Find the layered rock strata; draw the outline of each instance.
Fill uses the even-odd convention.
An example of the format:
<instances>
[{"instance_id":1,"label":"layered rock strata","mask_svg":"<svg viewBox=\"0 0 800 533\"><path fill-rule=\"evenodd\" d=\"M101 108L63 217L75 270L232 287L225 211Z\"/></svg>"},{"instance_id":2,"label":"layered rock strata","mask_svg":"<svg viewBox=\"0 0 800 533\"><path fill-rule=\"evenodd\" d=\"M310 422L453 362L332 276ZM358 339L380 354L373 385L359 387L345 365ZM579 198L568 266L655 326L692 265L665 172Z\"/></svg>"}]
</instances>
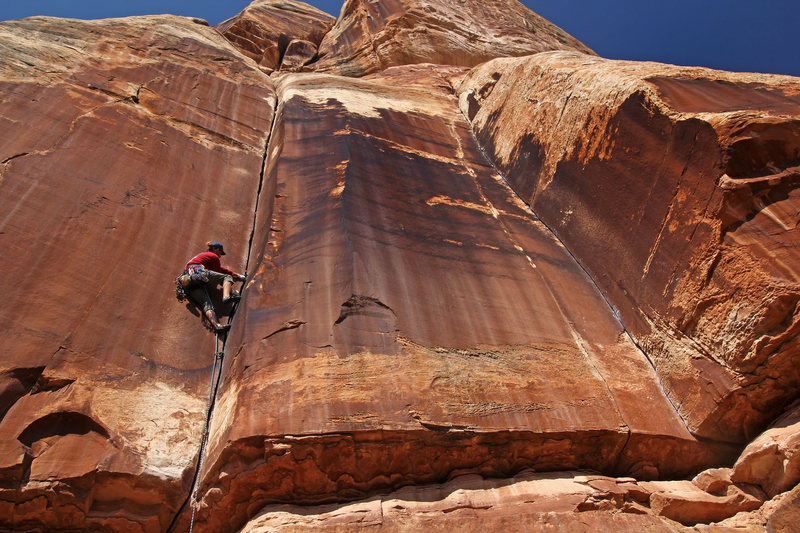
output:
<instances>
[{"instance_id":1,"label":"layered rock strata","mask_svg":"<svg viewBox=\"0 0 800 533\"><path fill-rule=\"evenodd\" d=\"M737 488L731 495L719 496L710 495L688 482L638 482L632 478L614 478L579 472L558 472L546 474L524 472L504 480L486 479L476 475L459 476L443 484L420 487L407 487L391 493L343 505L326 505L307 507L284 505L268 506L241 530L250 533L293 531L421 531L437 530L473 532L501 530L547 532L573 531L580 532L609 531L634 533L644 531L672 533L692 531L686 524L694 524L700 519L712 520L716 516L726 517L762 505L759 499Z\"/></svg>"},{"instance_id":2,"label":"layered rock strata","mask_svg":"<svg viewBox=\"0 0 800 533\"><path fill-rule=\"evenodd\" d=\"M422 0L346 0L335 26L325 36L319 48L319 61L312 66L315 70L350 76L361 76L390 67L409 64L428 63L471 67L493 58L511 56L522 56L550 50L575 50L585 53L593 53L590 49L556 26L529 10L516 0L493 0L489 2Z\"/></svg>"},{"instance_id":3,"label":"layered rock strata","mask_svg":"<svg viewBox=\"0 0 800 533\"><path fill-rule=\"evenodd\" d=\"M800 377L796 360L800 345L800 264L798 228L800 205L800 81L793 77L737 74L648 63L611 61L568 52L552 52L519 59L498 59L473 70L459 89L462 107L483 146L517 192L589 272L655 366L679 412L694 433L707 438L745 443L795 399Z\"/></svg>"},{"instance_id":4,"label":"layered rock strata","mask_svg":"<svg viewBox=\"0 0 800 533\"><path fill-rule=\"evenodd\" d=\"M171 281L210 236L229 243L228 263L238 269L244 266L265 146L275 97L270 80L214 30L184 18L163 16L89 22L42 18L0 23L0 245L4 250L3 270L6 281L0 336L0 529L127 529L133 523L141 531L164 531L185 499L191 482L203 423L214 336L203 330L197 313L175 303Z\"/></svg>"},{"instance_id":5,"label":"layered rock strata","mask_svg":"<svg viewBox=\"0 0 800 533\"><path fill-rule=\"evenodd\" d=\"M581 468L632 473L641 479L686 475L716 461L732 461L732 450L695 441L668 401L648 360L629 339L594 284L562 246L516 196L484 158L460 110L449 81L465 71L428 65L390 69L365 81L325 75L289 75L277 81L279 102L254 241L254 273L226 348L231 352L215 418L207 468L201 472L203 503L196 522L201 529L218 530L225 521L244 522L258 505L274 502L312 503L354 497L407 484L439 482L455 471L472 470L495 478L527 468L550 470Z\"/></svg>"},{"instance_id":6,"label":"layered rock strata","mask_svg":"<svg viewBox=\"0 0 800 533\"><path fill-rule=\"evenodd\" d=\"M690 481L639 481L633 478L612 478L586 472L562 472L540 473L525 471L505 479L487 479L477 475L457 475L445 483L403 488L396 491L349 503L306 506L279 504L265 506L242 530L249 532L276 531L413 531L438 529L471 532L506 529L542 532L571 531L589 532L598 531L633 532L646 531L718 533L757 531L784 533L795 531L800 509L800 456L797 452L800 430L796 406L744 450L733 468L705 470Z\"/></svg>"},{"instance_id":7,"label":"layered rock strata","mask_svg":"<svg viewBox=\"0 0 800 533\"><path fill-rule=\"evenodd\" d=\"M251 58L268 71L277 70L293 70L298 69L315 59L318 47L323 37L335 23L335 18L305 3L288 0L257 0L236 16L214 26L245 55Z\"/></svg>"},{"instance_id":8,"label":"layered rock strata","mask_svg":"<svg viewBox=\"0 0 800 533\"><path fill-rule=\"evenodd\" d=\"M510 0L489 3L410 0L346 1L339 21L300 2L259 1L213 30L195 18L149 17L88 22L40 18L0 24L0 243L5 245L10 284L0 346L0 529L29 530L186 531L215 345L194 307L173 301L171 280L210 237L226 243L225 265L252 272L225 348L223 377L198 485L200 498L194 525L196 531L473 529L723 531L727 528L792 532L798 513L797 412L790 411L736 457L738 452L797 396L797 282L798 80L603 60L558 29Z\"/></svg>"}]
</instances>

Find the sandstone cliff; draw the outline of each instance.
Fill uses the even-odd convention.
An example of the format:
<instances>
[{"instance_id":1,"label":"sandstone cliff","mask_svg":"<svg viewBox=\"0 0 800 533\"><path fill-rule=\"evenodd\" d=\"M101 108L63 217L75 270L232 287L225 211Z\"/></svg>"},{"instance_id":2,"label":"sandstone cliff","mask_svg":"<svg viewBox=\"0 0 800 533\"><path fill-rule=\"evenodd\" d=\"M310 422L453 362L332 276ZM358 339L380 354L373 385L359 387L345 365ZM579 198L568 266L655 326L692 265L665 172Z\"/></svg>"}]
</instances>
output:
<instances>
[{"instance_id":1,"label":"sandstone cliff","mask_svg":"<svg viewBox=\"0 0 800 533\"><path fill-rule=\"evenodd\" d=\"M299 2L289 2L281 0L256 0L236 16L221 23L215 27L244 54L254 60L267 71L281 69L300 68L315 58L320 41L336 22L335 18L309 5Z\"/></svg>"},{"instance_id":2,"label":"sandstone cliff","mask_svg":"<svg viewBox=\"0 0 800 533\"><path fill-rule=\"evenodd\" d=\"M212 29L175 16L89 22L40 18L1 23L0 112L2 119L0 236L8 259L3 269L8 281L3 315L0 468L4 527L123 528L132 519L146 530L165 530L184 501L196 463L213 345L190 312L176 303L169 289L170 275L209 232L232 243L230 255L240 262L246 257L263 155L270 126L275 95L270 80Z\"/></svg>"},{"instance_id":3,"label":"sandstone cliff","mask_svg":"<svg viewBox=\"0 0 800 533\"><path fill-rule=\"evenodd\" d=\"M0 23L0 228L9 285L0 333L0 529L23 530L196 531L417 530L655 531L791 530L798 513L800 472L798 396L798 183L800 179L800 79L606 60L514 1L347 0L337 20L301 2L260 0L213 29L200 20L166 16L84 21L40 17ZM215 336L203 329L196 306L174 301L171 281L208 238L226 243L225 265L250 274L215 375ZM210 386L217 382L207 447L197 468Z\"/></svg>"},{"instance_id":4,"label":"sandstone cliff","mask_svg":"<svg viewBox=\"0 0 800 533\"><path fill-rule=\"evenodd\" d=\"M516 0L494 0L487 2L460 0L452 2L419 0L346 0L336 24L323 39L319 49L320 60L313 68L349 76L359 76L403 64L431 63L449 65L473 66L495 57L520 56L551 50L576 50L586 53L593 53L587 47L548 21L530 11Z\"/></svg>"},{"instance_id":5,"label":"sandstone cliff","mask_svg":"<svg viewBox=\"0 0 800 533\"><path fill-rule=\"evenodd\" d=\"M800 180L800 80L792 77L729 73L654 64L611 61L567 53L546 53L518 60L500 59L473 70L460 88L462 106L483 146L515 189L590 273L656 367L675 405L695 435L738 443L752 438L795 397L800 380L796 363L800 342L800 289L797 185Z\"/></svg>"}]
</instances>

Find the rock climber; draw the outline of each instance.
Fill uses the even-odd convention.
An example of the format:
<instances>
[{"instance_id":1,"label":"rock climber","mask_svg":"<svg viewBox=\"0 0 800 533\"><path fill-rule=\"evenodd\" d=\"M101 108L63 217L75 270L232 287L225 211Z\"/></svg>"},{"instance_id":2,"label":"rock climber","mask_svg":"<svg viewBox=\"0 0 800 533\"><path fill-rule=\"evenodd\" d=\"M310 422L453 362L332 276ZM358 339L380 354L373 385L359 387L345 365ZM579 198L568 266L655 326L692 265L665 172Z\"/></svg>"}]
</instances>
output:
<instances>
[{"instance_id":1,"label":"rock climber","mask_svg":"<svg viewBox=\"0 0 800 533\"><path fill-rule=\"evenodd\" d=\"M220 259L225 254L223 244L211 240L205 244L209 250L196 255L187 263L183 273L179 280L183 279L183 287L186 295L201 308L216 333L223 332L230 328L230 324L223 325L219 323L208 290L209 286L214 287L221 284L223 294L222 303L234 302L240 299L239 292L233 289L234 280L245 281L245 275L236 273L222 266Z\"/></svg>"}]
</instances>

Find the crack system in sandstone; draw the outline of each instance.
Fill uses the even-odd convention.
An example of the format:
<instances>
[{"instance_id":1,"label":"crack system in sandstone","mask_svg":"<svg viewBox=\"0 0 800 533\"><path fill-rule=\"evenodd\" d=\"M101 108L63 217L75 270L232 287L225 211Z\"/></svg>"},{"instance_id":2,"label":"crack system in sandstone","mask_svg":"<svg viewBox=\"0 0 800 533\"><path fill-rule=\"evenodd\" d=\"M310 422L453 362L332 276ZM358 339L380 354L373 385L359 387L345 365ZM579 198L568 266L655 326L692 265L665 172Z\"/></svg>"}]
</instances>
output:
<instances>
[{"instance_id":1,"label":"crack system in sandstone","mask_svg":"<svg viewBox=\"0 0 800 533\"><path fill-rule=\"evenodd\" d=\"M183 503L177 510L166 531L172 531L179 526L179 520L192 496L193 491L201 485L202 479L200 478L204 451L207 446L208 436L220 386L223 370L222 362L225 352L227 338L223 336L221 350L214 354L214 361L211 385L209 393L208 405L203 438L200 448L189 493ZM265 143L253 215L253 220L248 245L248 252L244 268L249 269L257 223L265 170L269 154L269 147L278 113L278 99L272 104L273 112L272 119ZM282 331L299 327L304 322L294 321L264 338L268 338ZM190 531L194 520L194 509L197 502L192 502L192 513ZM215 372L218 367L219 371Z\"/></svg>"},{"instance_id":2,"label":"crack system in sandstone","mask_svg":"<svg viewBox=\"0 0 800 533\"><path fill-rule=\"evenodd\" d=\"M321 498L333 499L339 501L349 501L354 499L353 494L361 490L368 494L373 493L397 486L398 479L407 476L403 482L420 483L429 483L436 480L440 480L445 476L449 476L455 471L466 468L478 471L485 475L503 475L514 474L516 469L531 465L518 462L512 465L504 462L509 457L529 456L530 461L544 461L541 465L536 462L536 466L546 469L558 464L558 453L567 453L551 443L570 441L570 445L574 447L584 446L591 441L605 443L605 453L604 458L611 462L606 464L606 468L610 469L621 468L622 456L632 444L633 436L633 429L622 423L616 430L610 429L599 431L595 434L576 439L567 432L562 433L542 431L499 431L495 429L485 430L471 430L469 425L451 424L426 420L426 416L413 410L409 403L408 408L408 417L417 422L425 430L418 434L416 440L413 434L418 428L411 429L412 434L409 438L408 432L400 431L386 431L382 429L374 431L352 432L331 432L327 433L321 430L313 435L282 435L269 439L258 436L253 437L246 441L242 440L227 443L227 447L223 446L222 454L227 456L226 460L236 456L241 457L242 469L232 474L225 472L225 478L211 488L206 494L209 505L214 505L220 498L237 498L226 493L220 497L221 485L225 489L231 489L233 484L243 480L242 485L247 489L249 476L253 479L267 492L275 488L269 484L274 480L261 477L260 469L268 462L273 461L280 466L281 464L288 469L292 468L291 462L294 461L293 469L300 470L313 467L318 469L321 477L333 484L327 488L328 492L321 495L307 494L303 493L304 487L300 487L295 495L297 502L301 505L306 504L311 505ZM436 205L445 205L453 207L462 207L490 215L494 218L514 250L523 255L530 268L536 271L552 301L554 307L558 312L576 347L593 376L603 383L606 390L611 391L615 385L608 380L613 381L614 376L602 368L603 360L598 360L598 356L601 352L593 348L591 335L581 335L581 325L573 323L570 317L569 301L559 299L557 284L546 277L540 267L545 268L541 262L538 268L532 257L533 253L527 252L523 246L525 240L516 238L513 232L513 225L516 221L509 217L523 217L517 214L498 210L488 197L492 189L488 187L484 190L485 182L480 182L469 162L464 155L464 147L458 134L455 121L451 121L449 125L450 132L456 144L456 156L453 158L431 153L387 139L383 139L371 132L361 131L350 131L348 122L346 134L358 135L371 140L380 140L389 149L402 152L411 157L423 157L456 166L461 165L472 179L480 200L474 203L458 200L445 195L430 196L425 205L431 206ZM359 478L357 483L352 479L362 473L347 472L347 465L343 463L342 472L338 476L331 470L331 466L317 456L318 450L296 452L296 445L301 442L307 444L309 448L316 445L322 444L321 448L349 446L356 451L355 456L369 449L381 452L391 452L393 440L407 446L416 446L420 449L422 454L432 450L445 456L449 453L450 447L455 448L460 444L462 448L466 447L465 443L471 446L480 445L486 447L485 456L481 456L470 458L473 462L470 467L466 467L457 460L447 463L447 457L443 458L444 465L436 465L441 467L440 471L432 472L423 471L424 467L412 464L408 469L404 474L401 467L398 471L388 469L385 476L381 475L371 478ZM623 335L628 339L647 363L641 366L649 366L652 370L661 392L677 415L684 428L688 431L687 424L683 415L679 410L666 390L660 376L656 371L654 362L621 320L619 311L613 306L604 292L600 289L599 284L595 280L561 240L557 234L534 212L532 207L526 204L521 197L511 186L507 178L502 172L477 140L476 132L473 125L462 108L460 113L467 121L473 140L490 167L494 169L494 173L491 177L504 186L506 192L514 197L518 202L524 206L524 213L529 214L532 220L547 230L547 236L553 239L572 259L574 263L590 282L607 306L617 323L620 327ZM28 448L38 441L55 436L62 436L68 434L85 434L93 432L105 438L109 438L109 431L92 418L77 412L64 411L50 414L38 419L24 429L19 436L19 441ZM137 87L135 95L124 96L100 87L90 85L88 88L116 98L123 97L113 102L108 102L99 106L76 118L70 126L70 129L65 136L70 134L75 128L79 120L89 116L102 106L120 103L124 105L137 104L141 106L145 112L160 117L175 128L184 132L188 129L194 132L200 132L200 136L211 135L216 143L223 145L229 145L239 149L250 151L257 157L258 148L250 146L224 134L194 123L188 120L184 120L169 116L169 114L156 114L140 104L140 93L143 86ZM246 261L246 268L251 268L251 262L258 263L252 256L255 246L257 254L264 251L257 248L259 244L255 242L257 232L259 228L259 210L262 209L261 214L264 217L264 209L270 210L270 215L274 207L274 201L267 201L262 198L262 190L264 186L265 174L268 169L271 144L275 142L275 150L282 149L277 143L283 139L274 139L274 132L278 118L279 111L286 102L280 98L280 91L276 91L276 97L272 104L273 114L271 118L271 123L267 132L265 144L261 160L261 167L252 218L252 226L250 230ZM762 177L740 178L731 178L725 174L720 181L720 187L729 189L733 191L739 191L748 188L757 189L772 186L779 182L794 182L800 174L799 167L793 167L782 170L774 167L775 174ZM362 315L370 315L369 311L377 309L379 313L390 314L397 318L395 311L387 305L378 299L373 297L354 293L350 298L341 304L340 312L333 325L336 326L342 324L347 320ZM23 395L28 394L32 395L38 392L53 392L69 386L75 381L74 379L52 378L41 376L44 366L38 373L41 374L36 378L35 383L29 386L30 376L26 375L20 377L19 381L24 385L25 391ZM194 471L194 480L190 490L190 494L175 514L169 527L170 531L179 525L178 521L186 506L191 496L192 489L198 489L202 484L203 449L201 444L201 448ZM222 368L216 374L216 353L215 355L215 365L212 371L212 382L209 394L209 404L207 409L206 424L207 431L213 415L222 376ZM752 204L758 213L762 213L773 221L785 231L793 229L788 222L769 209L769 204L766 200L757 194ZM676 205L674 194L666 215L662 223L655 243L650 250L645 267L643 277L647 275L671 214ZM614 495L615 500L619 499L616 494L610 491L588 496L576 510L590 510L602 508L601 501L605 499L611 498L610 494ZM272 331L260 339L267 340L280 333L301 328L306 324L305 320L293 319L285 322L277 329L273 326L265 331ZM354 238L351 234L351 228L347 227L350 219L343 216L343 231L350 256L352 271L352 277L357 277L356 266L352 256L355 254L353 242ZM483 404L477 403L468 404L474 413L482 414L487 412L496 413L504 412L505 405L500 403L489 403ZM380 417L359 411L347 416L341 417L343 425L350 421L358 419L366 424L373 423L380 424ZM464 503L456 502L443 507L442 512L446 514L452 513L460 509L489 509L493 505L482 505L474 503ZM343 164L342 168L337 168L343 175L340 186L331 192L331 198L341 198L344 193L346 175L349 167L349 158ZM146 195L139 196L136 192L128 191L122 205L128 205L129 200L134 199L131 203L142 202L145 207L150 203ZM616 414L617 418L624 421L623 412L625 406L623 401L622 407L618 398L611 394L612 407ZM0 164L4 166L0 170L0 184L2 181L3 173L10 162L14 159L29 155L27 151L5 158ZM707 274L705 277L707 282L711 279L720 260L720 256L716 255L709 263ZM778 350L791 340L778 336L774 338L770 337L759 339L765 344L781 342ZM92 502L91 510L108 511L115 503L104 503ZM562 120L567 105L574 92L570 92L566 97L556 121L557 126ZM794 315L797 307L796 300L784 321L785 328L792 326L791 320ZM270 236L280 231L272 226L261 224L262 227L270 227L265 233L264 241L269 243ZM94 307L97 303L95 297L93 302L78 319L81 324L87 315L94 311ZM442 239L450 245L463 246L467 239L457 240L453 239ZM338 493L340 485L345 486L349 484L357 486L352 492ZM492 434L501 435L505 442L501 447L490 438ZM278 492L276 497L274 493L266 498L268 502L270 498L276 498L276 502L287 497L287 494ZM536 455L541 451L537 447L544 448L550 445L554 446L550 449L551 457L546 454ZM175 51L184 56L184 51L178 48L170 47L155 47L159 49ZM540 405L531 403L526 407L518 410L540 410ZM16 208L12 212L0 225L0 233L2 235L5 224L15 212ZM214 114L213 110L206 109L186 103L185 107L191 107ZM485 244L476 243L475 246L490 248L494 250L500 250L500 248ZM23 202L36 186L35 182L22 198ZM120 519L129 521L131 525L135 524L135 520L126 516L119 516ZM253 449L257 449L255 455L249 458L254 458L248 465L247 453L252 454ZM349 328L353 322L358 322L358 320L349 320L341 329ZM124 143L131 149L143 151L131 143ZM63 427L68 423L73 431L62 432ZM75 506L77 511L88 515L76 505L69 503L64 506ZM100 291L102 292L108 279L107 277L100 285ZM109 276L116 271L117 264L107 272ZM384 510L381 505L380 511L381 522L384 518ZM141 352L137 352L133 355L140 356L143 360L147 360ZM30 470L31 462L26 455L27 464L26 469ZM281 58L286 51L285 43L280 52ZM257 504L262 495L257 495L253 500ZM431 387L441 378L437 376L431 383ZM316 61L319 57L319 51L310 61ZM320 92L319 97L325 97L324 87ZM107 198L101 197L99 202L108 202ZM152 515L158 514L149 510L145 514ZM233 505L240 505L242 501L233 501ZM373 40L370 44L375 48L377 41ZM225 352L225 345L223 341L221 354ZM157 426L156 420L151 418L150 422ZM396 335L400 332L396 328L392 333ZM60 137L57 144L63 141L65 137ZM402 457L397 460L408 460L408 457ZM390 302L398 309L397 302ZM727 228L734 232L737 227ZM299 333L304 333L307 328L303 328ZM676 191L680 186L680 180L676 186ZM331 345L326 345L322 347L330 349ZM134 488L129 488L129 492L135 492ZM35 375L37 369L35 368L31 369ZM354 325L352 329L357 329L359 325ZM691 337L688 342L696 342ZM238 356L239 352L233 356L235 360ZM592 483L578 481L587 485ZM230 60L230 58L213 58L220 59ZM451 89L455 95L455 89L451 86ZM233 121L242 126L242 122ZM768 376L764 379L776 379ZM541 406L542 411L548 406ZM0 421L5 412L0 414ZM71 329L70 335L74 332L74 328ZM438 352L440 348L429 348L434 349ZM687 326L695 326L691 322ZM119 508L122 508L124 504L119 504ZM617 500L618 507L622 504ZM434 415L431 420L437 420ZM368 451L363 455L370 455ZM102 508L106 504L109 508ZM95 207L93 204L86 207ZM273 442L266 443L267 439ZM348 143L347 150L351 148ZM651 317L644 316L646 320ZM123 502L131 500L122 499ZM404 233L406 228L401 228ZM440 350L447 351L444 347ZM524 266L519 270L525 270ZM584 400L576 400L577 403ZM456 405L455 401L450 405ZM580 460L586 460L582 456ZM333 134L338 135L340 131ZM261 206L263 200L265 205ZM381 62L383 58L378 58ZM384 108L380 108L381 113ZM346 139L346 143L351 142ZM570 452L575 451L570 448ZM27 479L27 475L22 478ZM329 320L326 325L330 324ZM196 85L192 90L196 89ZM714 358L718 362L723 363Z\"/></svg>"},{"instance_id":3,"label":"crack system in sandstone","mask_svg":"<svg viewBox=\"0 0 800 533\"><path fill-rule=\"evenodd\" d=\"M482 148L480 149L483 156L495 172L495 179L504 185L505 190L524 205L526 211L531 217L548 230L549 236L565 250L602 297L621 329L652 368L653 364L620 321L618 312L614 308L592 278L547 225L542 222L511 188L504 176ZM540 277L544 276L514 237L510 234L510 230L500 218L506 214L498 211L486 196L476 178L474 172L464 160L460 139L456 138L459 155L458 161L471 177L481 199L486 206L481 211L486 210L500 224L503 231L516 250L524 255L529 265ZM587 346L559 303L547 280L542 279L571 334L576 346L583 356L594 375L605 384L606 389L610 390L611 386L596 366ZM409 416L420 424L423 428L436 434L459 438L475 439L482 432L470 430L468 426L444 424L425 421L422 416L410 409ZM621 458L630 444L632 436L632 429L624 424L616 429L616 435L607 435L615 442L612 446L608 467L612 469L621 462ZM366 306L376 306L394 313L390 308L375 298L354 295L344 303L335 324L339 324ZM252 477L259 478L262 467L266 464L263 458L255 461L242 471L232 475L226 475L224 485L229 489L236 483L248 484L247 478ZM530 446L544 438L544 443L557 442L567 437L554 434L540 435L528 432L519 432L516 438L511 438L513 432L509 434L509 439L513 442L512 446ZM277 141L273 135L278 114L284 103L279 98L275 104L275 110L262 164L259 187L260 196L270 152L270 144ZM325 439L346 437L359 440L367 435L348 434L328 435L321 433L314 436L297 436L285 435L286 446L290 446L298 439ZM264 340L282 332L298 328L305 324L304 320L293 319L266 336ZM255 236L258 220L258 207L254 214L254 221L250 239L250 247L248 253L248 266L252 257ZM496 465L492 467L492 461L482 461L477 468L487 475L502 473L496 470ZM230 443L225 453L229 457L239 454L234 450L240 444ZM367 495L383 489L378 486L364 487ZM614 399L614 405L618 418L624 420L616 399ZM437 196L433 201L429 200L428 205L439 203L450 203ZM659 387L666 398L671 401L664 390L662 383L658 380ZM423 483L432 481L434 478L412 481ZM271 226L265 239L269 241L269 233L277 230ZM220 490L218 486L212 485L211 490L215 493ZM381 432L381 441L389 435L385 432ZM248 448L255 443L240 443ZM470 131L474 140L475 134L470 124ZM322 471L327 470L321 464L318 468ZM454 463L453 468L458 469L462 467ZM525 455L516 451L513 456ZM312 499L308 501L309 506L314 503ZM451 133L456 137L458 135L451 129ZM219 497L215 495L212 500L216 501ZM209 505L214 505L214 501L209 501ZM476 139L476 146L481 147ZM347 498L343 501L348 501L353 498ZM456 163L455 159L448 163ZM264 454L256 454L264 458ZM282 497L275 501L283 501ZM672 408L677 413L673 403ZM681 422L686 426L681 417ZM259 199L257 206L261 204Z\"/></svg>"}]
</instances>

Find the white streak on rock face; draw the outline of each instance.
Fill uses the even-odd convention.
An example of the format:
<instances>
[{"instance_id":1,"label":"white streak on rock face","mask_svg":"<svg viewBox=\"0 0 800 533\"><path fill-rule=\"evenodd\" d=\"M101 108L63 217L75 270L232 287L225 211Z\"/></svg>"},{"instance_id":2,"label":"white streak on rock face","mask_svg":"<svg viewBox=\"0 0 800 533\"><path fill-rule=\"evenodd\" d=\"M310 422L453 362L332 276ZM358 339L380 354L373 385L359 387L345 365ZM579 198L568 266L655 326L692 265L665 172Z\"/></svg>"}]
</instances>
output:
<instances>
[{"instance_id":1,"label":"white streak on rock face","mask_svg":"<svg viewBox=\"0 0 800 533\"><path fill-rule=\"evenodd\" d=\"M123 440L124 446L132 448L143 458L144 472L157 477L167 479L180 479L184 471L194 464L202 430L205 407L204 401L181 390L160 382L149 382L131 390L108 388L96 388L92 400L93 415Z\"/></svg>"},{"instance_id":2,"label":"white streak on rock face","mask_svg":"<svg viewBox=\"0 0 800 533\"><path fill-rule=\"evenodd\" d=\"M417 113L427 115L452 115L452 109L446 109L440 104L441 100L432 98L422 90L405 88L395 91L385 85L361 80L344 79L334 76L301 74L288 76L279 81L279 100L286 103L296 96L314 104L325 105L342 105L349 113L370 118L381 118L380 110L389 110L400 113Z\"/></svg>"},{"instance_id":3,"label":"white streak on rock face","mask_svg":"<svg viewBox=\"0 0 800 533\"><path fill-rule=\"evenodd\" d=\"M196 23L188 18L169 15L152 15L148 16L92 20L65 19L52 17L32 17L24 19L0 22L0 70L6 78L33 79L51 78L58 81L63 73L74 69L76 65L89 61L97 60L98 49L104 37L112 32L116 33L120 41L126 41L128 47L126 51L103 49L104 60L108 62L113 57L119 61L126 61L127 55L137 52L136 47L147 47L147 40L162 36L175 42L195 43L233 52L234 48L214 30ZM91 32L98 37L94 40L85 39L86 32ZM147 33L142 35L141 26L147 26ZM139 38L141 42L134 41L134 37Z\"/></svg>"}]
</instances>

